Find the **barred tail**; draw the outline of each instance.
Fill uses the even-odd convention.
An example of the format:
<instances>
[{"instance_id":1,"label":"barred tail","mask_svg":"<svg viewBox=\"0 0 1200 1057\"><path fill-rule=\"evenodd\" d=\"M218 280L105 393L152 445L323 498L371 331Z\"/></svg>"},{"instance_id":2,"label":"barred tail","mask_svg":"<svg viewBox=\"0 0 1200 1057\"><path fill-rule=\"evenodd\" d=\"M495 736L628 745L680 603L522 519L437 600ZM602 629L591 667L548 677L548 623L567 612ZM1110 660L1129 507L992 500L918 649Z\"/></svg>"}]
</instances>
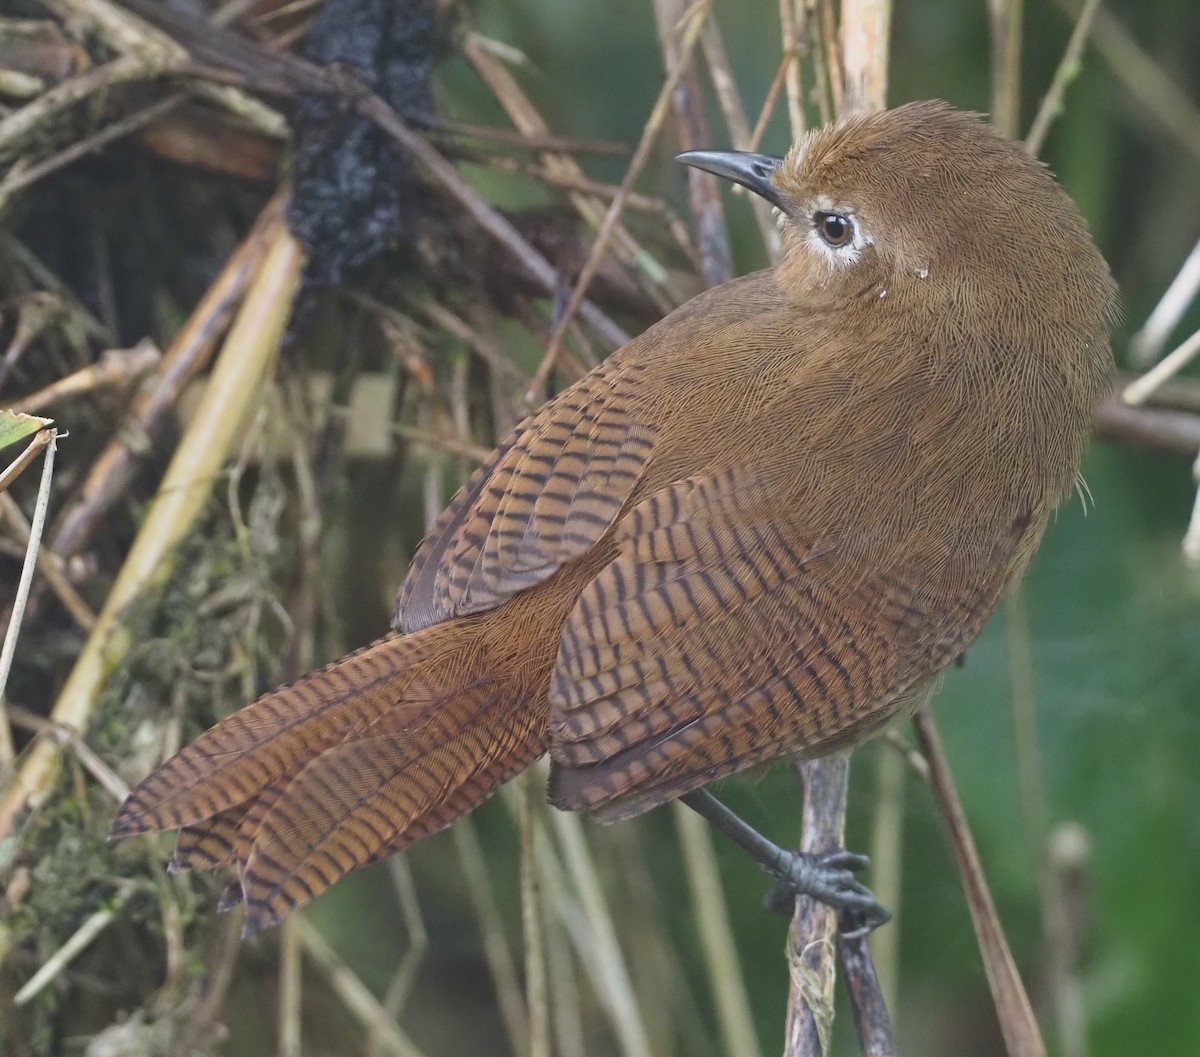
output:
<instances>
[{"instance_id":1,"label":"barred tail","mask_svg":"<svg viewBox=\"0 0 1200 1057\"><path fill-rule=\"evenodd\" d=\"M113 826L113 837L181 827L172 868L238 866L239 882L222 903L247 902L246 935L276 922L347 873L441 829L472 809L547 749L546 706L533 703L527 688L489 671L479 648L478 621L441 624L409 636L391 635L288 686L280 687L218 724L144 780L123 803Z\"/></svg>"}]
</instances>

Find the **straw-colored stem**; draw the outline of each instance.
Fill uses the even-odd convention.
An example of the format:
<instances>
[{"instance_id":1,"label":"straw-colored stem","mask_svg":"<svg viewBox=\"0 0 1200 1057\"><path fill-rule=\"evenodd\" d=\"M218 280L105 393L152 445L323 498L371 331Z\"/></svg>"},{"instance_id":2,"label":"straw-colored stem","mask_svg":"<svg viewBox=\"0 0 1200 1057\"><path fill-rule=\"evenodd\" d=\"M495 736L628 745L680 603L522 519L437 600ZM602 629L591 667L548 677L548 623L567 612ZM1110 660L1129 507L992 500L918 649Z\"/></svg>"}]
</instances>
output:
<instances>
[{"instance_id":1,"label":"straw-colored stem","mask_svg":"<svg viewBox=\"0 0 1200 1057\"><path fill-rule=\"evenodd\" d=\"M279 950L279 1001L278 1022L279 1026L277 1051L278 1057L301 1057L302 1051L301 1019L303 990L302 983L301 947L297 933L299 915L285 921L281 928L281 940Z\"/></svg>"},{"instance_id":2,"label":"straw-colored stem","mask_svg":"<svg viewBox=\"0 0 1200 1057\"><path fill-rule=\"evenodd\" d=\"M292 295L299 276L302 254L292 237L281 230L267 254L261 270L224 345L195 414L179 446L92 631L59 696L50 717L57 726L81 732L106 681L132 644L130 631L123 621L126 608L142 595L161 586L173 570L177 546L193 529L203 512L226 457L233 448L248 413L257 405L260 389L290 315ZM36 808L50 791L57 773L61 749L58 741L40 736L32 745L0 803L0 837L8 834L19 815L27 808Z\"/></svg>"},{"instance_id":3,"label":"straw-colored stem","mask_svg":"<svg viewBox=\"0 0 1200 1057\"><path fill-rule=\"evenodd\" d=\"M76 957L84 951L116 918L133 893L135 887L128 885L119 890L111 904L91 914L63 945L57 949L16 994L12 1001L17 1006L25 1005L58 977Z\"/></svg>"},{"instance_id":4,"label":"straw-colored stem","mask_svg":"<svg viewBox=\"0 0 1200 1057\"><path fill-rule=\"evenodd\" d=\"M1020 62L1022 39L1023 0L988 0L988 10L991 30L992 86L991 116L993 125L1006 137L1011 139L1018 137L1020 124Z\"/></svg>"},{"instance_id":5,"label":"straw-colored stem","mask_svg":"<svg viewBox=\"0 0 1200 1057\"><path fill-rule=\"evenodd\" d=\"M705 964L725 1053L732 1057L758 1057L759 1049L743 974L712 844L709 824L696 812L676 801L672 806L683 855L684 868L692 898L694 919L705 958Z\"/></svg>"},{"instance_id":6,"label":"straw-colored stem","mask_svg":"<svg viewBox=\"0 0 1200 1057\"><path fill-rule=\"evenodd\" d=\"M51 428L36 435L29 448L42 447L45 452L42 472L25 555L0 655L0 768L6 768L13 763L13 745L7 716L3 714L3 701L32 582L48 505L57 445L57 431Z\"/></svg>"},{"instance_id":7,"label":"straw-colored stem","mask_svg":"<svg viewBox=\"0 0 1200 1057\"><path fill-rule=\"evenodd\" d=\"M530 1057L550 1057L549 986L542 907L543 897L539 880L536 845L538 838L536 815L541 805L541 777L535 772L527 772L518 779L519 795L518 825L520 834L521 890L522 920L526 966L526 1007L528 1011L529 1039L527 1052Z\"/></svg>"},{"instance_id":8,"label":"straw-colored stem","mask_svg":"<svg viewBox=\"0 0 1200 1057\"><path fill-rule=\"evenodd\" d=\"M518 1055L529 1051L529 1027L527 1013L522 997L516 964L507 936L504 923L487 870L487 866L472 818L468 817L458 821L451 831L458 853L469 897L479 922L484 952L491 974L502 1018L512 1051Z\"/></svg>"},{"instance_id":9,"label":"straw-colored stem","mask_svg":"<svg viewBox=\"0 0 1200 1057\"><path fill-rule=\"evenodd\" d=\"M422 1057L422 1052L388 1015L387 1011L361 980L345 963L324 938L303 916L298 916L294 926L305 953L349 1012L372 1034L382 1049L396 1057Z\"/></svg>"},{"instance_id":10,"label":"straw-colored stem","mask_svg":"<svg viewBox=\"0 0 1200 1057\"><path fill-rule=\"evenodd\" d=\"M562 850L563 860L579 898L589 933L591 966L601 984L599 993L607 1008L623 1057L652 1057L649 1039L618 941L612 915L603 893L593 857L585 839L580 818L576 815L564 812L552 812L552 817Z\"/></svg>"}]
</instances>

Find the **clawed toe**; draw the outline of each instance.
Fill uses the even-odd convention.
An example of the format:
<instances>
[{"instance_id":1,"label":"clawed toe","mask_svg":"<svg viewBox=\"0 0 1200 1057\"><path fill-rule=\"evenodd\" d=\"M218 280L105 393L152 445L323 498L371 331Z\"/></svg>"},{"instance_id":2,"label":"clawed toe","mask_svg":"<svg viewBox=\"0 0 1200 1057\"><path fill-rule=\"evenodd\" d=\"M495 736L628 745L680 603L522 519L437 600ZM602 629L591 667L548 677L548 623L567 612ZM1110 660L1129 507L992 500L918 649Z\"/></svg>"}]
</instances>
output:
<instances>
[{"instance_id":1,"label":"clawed toe","mask_svg":"<svg viewBox=\"0 0 1200 1057\"><path fill-rule=\"evenodd\" d=\"M787 915L791 914L797 895L812 897L839 911L839 929L849 938L861 937L891 919L890 912L877 901L871 891L853 876L857 872L866 869L869 864L867 857L840 848L821 854L806 854L798 852L783 852L770 870L776 877L763 902L767 909Z\"/></svg>"}]
</instances>

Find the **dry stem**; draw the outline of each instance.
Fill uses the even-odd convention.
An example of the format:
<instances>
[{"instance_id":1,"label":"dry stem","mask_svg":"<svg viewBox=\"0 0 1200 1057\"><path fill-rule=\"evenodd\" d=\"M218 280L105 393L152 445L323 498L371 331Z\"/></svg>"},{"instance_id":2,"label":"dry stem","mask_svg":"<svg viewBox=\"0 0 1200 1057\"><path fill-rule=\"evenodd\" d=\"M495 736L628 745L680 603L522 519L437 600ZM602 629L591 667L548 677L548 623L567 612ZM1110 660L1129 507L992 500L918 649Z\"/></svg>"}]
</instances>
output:
<instances>
[{"instance_id":1,"label":"dry stem","mask_svg":"<svg viewBox=\"0 0 1200 1057\"><path fill-rule=\"evenodd\" d=\"M666 78L645 125L642 136L623 178L620 192L610 205L587 260L579 276L563 311L552 333L542 360L525 395L526 403L535 406L542 401L541 393L555 362L568 326L576 312L581 310L585 293L598 268L624 207L625 198L640 173L661 130L675 86L686 70L708 11L708 0L698 0L689 13L689 19L679 46L679 59Z\"/></svg>"},{"instance_id":2,"label":"dry stem","mask_svg":"<svg viewBox=\"0 0 1200 1057\"><path fill-rule=\"evenodd\" d=\"M260 273L214 369L201 404L164 477L157 496L111 590L84 649L77 660L50 716L55 725L81 732L108 677L132 644L129 629L123 622L125 609L143 593L163 583L173 566L175 547L194 528L249 410L253 406L290 314L292 292L300 274L301 254L291 236L281 232L269 250ZM0 836L7 835L26 809L38 807L51 790L58 770L60 747L57 741L39 736L28 750L0 805Z\"/></svg>"},{"instance_id":3,"label":"dry stem","mask_svg":"<svg viewBox=\"0 0 1200 1057\"><path fill-rule=\"evenodd\" d=\"M952 850L963 884L1002 1032L1009 1057L1045 1057L1045 1047L998 918L943 750L932 714L926 707L917 714L914 724L921 747L930 768L932 789L949 836Z\"/></svg>"}]
</instances>

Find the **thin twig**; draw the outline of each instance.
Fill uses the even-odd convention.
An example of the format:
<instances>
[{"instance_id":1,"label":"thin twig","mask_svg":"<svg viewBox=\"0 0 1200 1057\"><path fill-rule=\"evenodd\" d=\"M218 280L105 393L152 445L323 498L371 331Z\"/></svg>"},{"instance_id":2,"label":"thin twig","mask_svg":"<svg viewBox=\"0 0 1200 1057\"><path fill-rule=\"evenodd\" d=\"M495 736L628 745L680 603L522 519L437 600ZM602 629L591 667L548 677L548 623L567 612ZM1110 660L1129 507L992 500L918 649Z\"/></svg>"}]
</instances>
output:
<instances>
[{"instance_id":1,"label":"thin twig","mask_svg":"<svg viewBox=\"0 0 1200 1057\"><path fill-rule=\"evenodd\" d=\"M706 64L734 149L746 151L754 150L752 133L738 87L729 62L719 25L714 14L710 15L702 31L701 42ZM778 259L781 247L781 239L770 204L759 195L750 195L749 199L769 260L775 263Z\"/></svg>"},{"instance_id":2,"label":"thin twig","mask_svg":"<svg viewBox=\"0 0 1200 1057\"><path fill-rule=\"evenodd\" d=\"M426 298L419 299L413 298L406 302L406 307L414 313L420 314L455 338L467 344L491 370L503 378L524 382L525 376L518 366L505 354L493 335L472 326L444 306L433 300Z\"/></svg>"},{"instance_id":3,"label":"thin twig","mask_svg":"<svg viewBox=\"0 0 1200 1057\"><path fill-rule=\"evenodd\" d=\"M557 272L516 230L513 225L486 201L442 154L417 132L350 67L324 67L291 53L273 51L258 46L239 34L221 30L205 20L148 0L126 0L141 16L186 37L187 47L214 71L235 70L240 77L260 79L267 89L290 94L300 90L327 93L341 98L399 144L470 215L482 230L506 248L550 295L556 291ZM629 337L607 315L586 300L578 306L579 315L614 347L627 343ZM187 71L196 77L206 70L201 63L191 63Z\"/></svg>"},{"instance_id":4,"label":"thin twig","mask_svg":"<svg viewBox=\"0 0 1200 1057\"><path fill-rule=\"evenodd\" d=\"M221 1023L220 1013L228 994L242 946L240 941L241 923L241 912L234 912L223 917L209 949L204 953L203 964L208 969L203 991L192 1010L178 1048L179 1053L189 1054L210 1040Z\"/></svg>"},{"instance_id":5,"label":"thin twig","mask_svg":"<svg viewBox=\"0 0 1200 1057\"><path fill-rule=\"evenodd\" d=\"M1067 87L1075 78L1079 71L1081 58L1096 13L1099 8L1099 0L1086 0L1080 12L1065 50L1025 141L1026 150L1035 158L1039 155L1050 126L1061 110L1063 96Z\"/></svg>"},{"instance_id":6,"label":"thin twig","mask_svg":"<svg viewBox=\"0 0 1200 1057\"><path fill-rule=\"evenodd\" d=\"M162 75L169 68L170 62L162 53L141 53L120 56L52 88L28 104L0 120L0 156L14 151L24 139L31 135L42 125L60 113L95 94L123 83L152 80Z\"/></svg>"},{"instance_id":7,"label":"thin twig","mask_svg":"<svg viewBox=\"0 0 1200 1057\"><path fill-rule=\"evenodd\" d=\"M40 292L31 294L29 298L44 298L51 296L60 300L72 321L78 325L87 337L110 346L116 343L116 337L108 326L99 320L62 279L7 229L0 225L0 246L28 275ZM0 382L11 366L6 354L5 362L0 365Z\"/></svg>"},{"instance_id":8,"label":"thin twig","mask_svg":"<svg viewBox=\"0 0 1200 1057\"><path fill-rule=\"evenodd\" d=\"M428 946L428 933L425 926L417 893L417 888L408 857L403 855L394 855L387 860L387 868L408 935L408 945L392 973L384 998L384 1007L393 1021L398 1020L409 1000ZM382 1049L373 1033L369 1031L364 1050L373 1057Z\"/></svg>"},{"instance_id":9,"label":"thin twig","mask_svg":"<svg viewBox=\"0 0 1200 1057\"><path fill-rule=\"evenodd\" d=\"M480 47L475 36L469 34L464 44L464 53L523 135L546 136L550 129L544 119L507 69L490 53ZM618 224L614 234L614 244L620 258L628 264L635 282L642 276L650 282L638 282L639 287L664 315L671 307L660 288L666 284L667 272L633 237L623 225ZM541 154L542 165L554 176L564 179L585 180L585 174L575 159L565 152L548 150ZM606 206L590 192L581 191L567 195L575 209L595 231L602 227Z\"/></svg>"},{"instance_id":10,"label":"thin twig","mask_svg":"<svg viewBox=\"0 0 1200 1057\"><path fill-rule=\"evenodd\" d=\"M1100 409L1097 419L1097 435L1104 440L1128 446L1147 448L1166 454L1194 458L1200 450L1200 416L1179 410L1154 407L1132 407L1117 399L1109 399Z\"/></svg>"},{"instance_id":11,"label":"thin twig","mask_svg":"<svg viewBox=\"0 0 1200 1057\"><path fill-rule=\"evenodd\" d=\"M1121 395L1122 400L1128 405L1142 405L1158 387L1178 373L1200 354L1200 329L1188 337L1184 342L1145 373L1126 386Z\"/></svg>"},{"instance_id":12,"label":"thin twig","mask_svg":"<svg viewBox=\"0 0 1200 1057\"><path fill-rule=\"evenodd\" d=\"M669 72L644 127L642 136L623 178L620 192L610 205L589 255L549 340L542 360L525 395L527 405L536 405L544 399L542 391L556 360L566 331L576 312L581 312L585 293L598 268L623 209L626 195L639 175L657 139L668 110L675 87L691 60L691 56L708 11L708 0L697 0L692 9L679 48L679 61Z\"/></svg>"},{"instance_id":13,"label":"thin twig","mask_svg":"<svg viewBox=\"0 0 1200 1057\"><path fill-rule=\"evenodd\" d=\"M150 340L145 339L132 349L107 350L98 361L68 375L21 399L11 402L9 410L24 413L39 412L66 399L103 388L120 387L136 380L155 368L162 359L162 354Z\"/></svg>"},{"instance_id":14,"label":"thin twig","mask_svg":"<svg viewBox=\"0 0 1200 1057\"><path fill-rule=\"evenodd\" d=\"M1195 159L1200 160L1200 110L1189 96L1133 38L1116 18L1102 7L1096 14L1091 38L1097 52L1148 116L1170 135ZM1073 15L1079 11L1079 0L1058 0L1059 6Z\"/></svg>"},{"instance_id":15,"label":"thin twig","mask_svg":"<svg viewBox=\"0 0 1200 1057\"><path fill-rule=\"evenodd\" d=\"M872 890L878 900L893 913L887 927L875 930L871 935L871 949L886 1007L896 1009L899 985L899 956L902 914L901 899L904 853L903 835L904 811L907 788L907 770L905 757L881 744L875 753L875 802L870 842Z\"/></svg>"},{"instance_id":16,"label":"thin twig","mask_svg":"<svg viewBox=\"0 0 1200 1057\"><path fill-rule=\"evenodd\" d=\"M431 449L444 452L481 463L487 460L493 453L491 449L461 439L453 436L399 423L391 425L392 432L404 439Z\"/></svg>"},{"instance_id":17,"label":"thin twig","mask_svg":"<svg viewBox=\"0 0 1200 1057\"><path fill-rule=\"evenodd\" d=\"M67 576L65 562L50 546L41 545L37 567L38 572L80 629L90 632L96 621L96 615ZM31 526L18 505L7 492L0 495L0 513L12 529L22 547L27 547L31 538Z\"/></svg>"},{"instance_id":18,"label":"thin twig","mask_svg":"<svg viewBox=\"0 0 1200 1057\"><path fill-rule=\"evenodd\" d=\"M783 87L787 73L796 60L797 46L792 42L784 51L774 77L769 87L745 150L758 151L776 104L780 92Z\"/></svg>"},{"instance_id":19,"label":"thin twig","mask_svg":"<svg viewBox=\"0 0 1200 1057\"><path fill-rule=\"evenodd\" d=\"M928 708L922 708L913 720L921 748L930 766L932 791L947 832L966 895L1003 1037L1009 1057L1045 1057L1046 1051L1028 996L1018 974L994 905L941 744L936 725Z\"/></svg>"},{"instance_id":20,"label":"thin twig","mask_svg":"<svg viewBox=\"0 0 1200 1057\"><path fill-rule=\"evenodd\" d=\"M516 131L438 117L433 128L434 132L537 152L553 152L561 154L586 154L607 157L620 157L628 153L627 145L617 142L581 140L551 134L547 128L544 132L527 131L523 129ZM469 33L464 44L464 51L478 40L478 34Z\"/></svg>"},{"instance_id":21,"label":"thin twig","mask_svg":"<svg viewBox=\"0 0 1200 1057\"><path fill-rule=\"evenodd\" d=\"M841 117L845 112L845 85L844 64L841 46L841 34L839 30L834 0L816 0L815 7L819 10L821 37L821 47L817 50L825 55L827 75L823 82L828 91L832 113Z\"/></svg>"},{"instance_id":22,"label":"thin twig","mask_svg":"<svg viewBox=\"0 0 1200 1057\"><path fill-rule=\"evenodd\" d=\"M183 93L176 93L133 112L38 163L23 169L11 171L0 184L0 209L12 194L33 184L47 176L145 126L172 110L186 98Z\"/></svg>"},{"instance_id":23,"label":"thin twig","mask_svg":"<svg viewBox=\"0 0 1200 1057\"><path fill-rule=\"evenodd\" d=\"M509 156L490 155L477 158L478 163L500 171L521 174L534 178L548 185L579 192L609 202L620 192L619 186L594 180L584 175L570 175L541 164L520 160ZM629 192L626 197L626 208L666 215L670 214L670 206L664 199L636 192Z\"/></svg>"},{"instance_id":24,"label":"thin twig","mask_svg":"<svg viewBox=\"0 0 1200 1057\"><path fill-rule=\"evenodd\" d=\"M480 228L505 247L549 293L553 293L557 284L557 273L551 264L522 237L507 219L485 201L454 167L423 138L410 128L388 104L377 96L367 93L358 98L357 109L391 136L415 158L472 217ZM589 302L581 300L577 307L580 316L596 329L601 336L615 347L626 343L630 338L606 314Z\"/></svg>"},{"instance_id":25,"label":"thin twig","mask_svg":"<svg viewBox=\"0 0 1200 1057\"><path fill-rule=\"evenodd\" d=\"M24 560L0 656L0 768L6 768L13 763L11 735L7 717L2 713L5 693L32 581L47 510L53 474L58 432L52 427L36 436L48 438L40 444L45 450L43 467Z\"/></svg>"},{"instance_id":26,"label":"thin twig","mask_svg":"<svg viewBox=\"0 0 1200 1057\"><path fill-rule=\"evenodd\" d=\"M1200 243L1198 241L1140 330L1132 338L1130 344L1130 358L1135 365L1145 367L1156 360L1170 335L1200 291Z\"/></svg>"},{"instance_id":27,"label":"thin twig","mask_svg":"<svg viewBox=\"0 0 1200 1057\"><path fill-rule=\"evenodd\" d=\"M36 458L55 436L54 430L49 428L54 420L39 420L44 423L33 436L30 441L17 457L0 472L0 493L6 492L10 486ZM40 421L34 418L33 422Z\"/></svg>"},{"instance_id":28,"label":"thin twig","mask_svg":"<svg viewBox=\"0 0 1200 1057\"><path fill-rule=\"evenodd\" d=\"M107 793L114 805L122 802L129 795L130 787L87 743L79 733L59 726L45 718L17 705L9 705L9 714L14 727L59 740L65 749L69 749L82 768L90 775L100 789Z\"/></svg>"},{"instance_id":29,"label":"thin twig","mask_svg":"<svg viewBox=\"0 0 1200 1057\"><path fill-rule=\"evenodd\" d=\"M183 56L182 50L170 37L128 9L126 5L108 0L42 0L42 4L56 14L67 25L78 25L106 42L115 50L122 52L158 53L173 59Z\"/></svg>"},{"instance_id":30,"label":"thin twig","mask_svg":"<svg viewBox=\"0 0 1200 1057\"><path fill-rule=\"evenodd\" d=\"M841 932L838 938L839 957L844 970L846 986L850 995L856 1030L862 1057L897 1057L890 1014L872 962L872 955L867 936L859 935L854 936Z\"/></svg>"},{"instance_id":31,"label":"thin twig","mask_svg":"<svg viewBox=\"0 0 1200 1057\"><path fill-rule=\"evenodd\" d=\"M117 892L109 905L92 913L71 936L41 967L14 996L12 1002L18 1007L26 1004L57 978L75 958L85 950L116 918L135 890L134 885L124 884Z\"/></svg>"},{"instance_id":32,"label":"thin twig","mask_svg":"<svg viewBox=\"0 0 1200 1057\"><path fill-rule=\"evenodd\" d=\"M294 928L304 951L326 979L327 983L343 1004L378 1041L380 1046L398 1057L422 1057L422 1052L388 1015L384 1008L359 977L343 961L325 939L301 914L295 918Z\"/></svg>"},{"instance_id":33,"label":"thin twig","mask_svg":"<svg viewBox=\"0 0 1200 1057\"><path fill-rule=\"evenodd\" d=\"M717 177L689 166L684 175L699 252L700 273L707 285L715 286L732 278L732 260ZM710 147L710 139L700 79L694 65L689 63L681 72L670 94L678 149L684 151ZM670 71L683 66L678 37L682 29L686 34L689 14L693 14L687 0L653 0L656 24L666 70ZM708 22L707 11L702 23Z\"/></svg>"}]
</instances>

